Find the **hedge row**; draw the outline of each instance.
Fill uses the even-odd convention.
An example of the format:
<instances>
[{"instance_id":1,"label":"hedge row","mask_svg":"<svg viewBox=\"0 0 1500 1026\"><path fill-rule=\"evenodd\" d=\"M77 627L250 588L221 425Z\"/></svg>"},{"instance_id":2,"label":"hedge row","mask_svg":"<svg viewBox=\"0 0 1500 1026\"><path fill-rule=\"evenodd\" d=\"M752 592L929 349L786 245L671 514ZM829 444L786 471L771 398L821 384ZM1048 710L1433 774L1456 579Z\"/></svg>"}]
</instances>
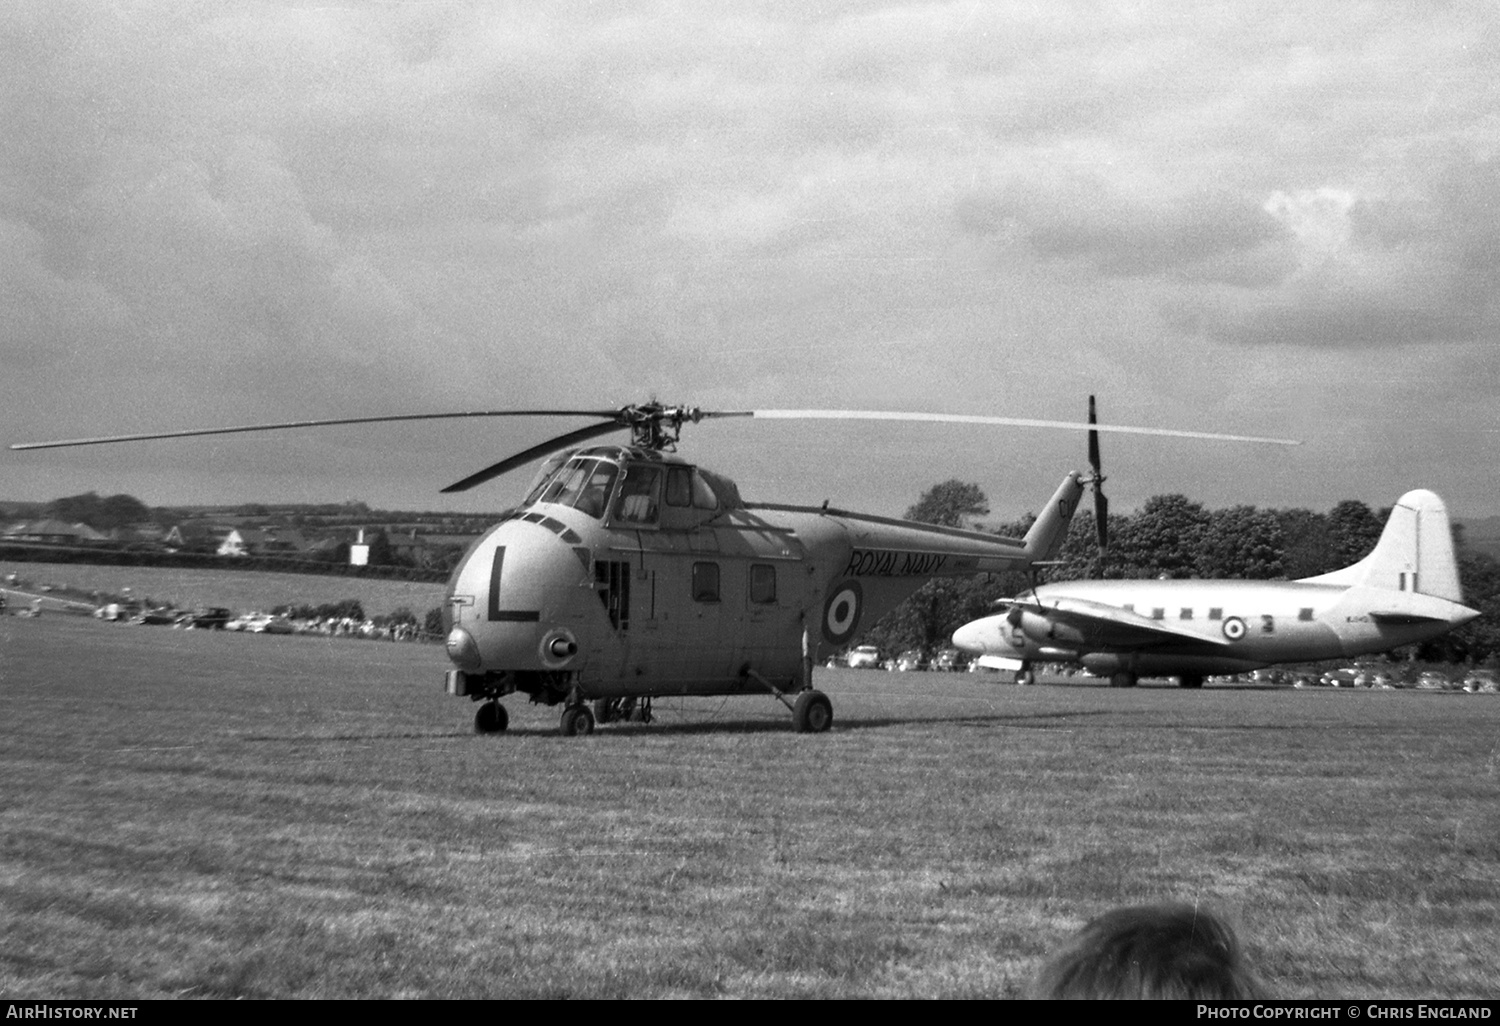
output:
<instances>
[{"instance_id":1,"label":"hedge row","mask_svg":"<svg viewBox=\"0 0 1500 1026\"><path fill-rule=\"evenodd\" d=\"M132 551L111 548L52 545L41 543L11 543L0 545L0 560L14 562L78 563L83 564L262 571L300 574L429 582L445 582L449 575L446 571L396 566L360 566L324 561L268 556L231 557L205 553Z\"/></svg>"}]
</instances>

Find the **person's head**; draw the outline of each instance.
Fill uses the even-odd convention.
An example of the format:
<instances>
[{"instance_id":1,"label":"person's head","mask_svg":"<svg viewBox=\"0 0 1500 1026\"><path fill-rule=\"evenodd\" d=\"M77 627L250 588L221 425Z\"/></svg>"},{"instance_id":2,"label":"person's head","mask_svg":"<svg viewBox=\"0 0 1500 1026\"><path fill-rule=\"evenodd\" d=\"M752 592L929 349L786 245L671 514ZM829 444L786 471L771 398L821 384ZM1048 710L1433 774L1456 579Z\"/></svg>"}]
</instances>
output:
<instances>
[{"instance_id":1,"label":"person's head","mask_svg":"<svg viewBox=\"0 0 1500 1026\"><path fill-rule=\"evenodd\" d=\"M1089 922L1045 963L1033 989L1033 997L1044 999L1246 999L1263 995L1260 986L1241 959L1238 943L1231 929L1205 910L1191 905L1155 905L1115 909Z\"/></svg>"}]
</instances>

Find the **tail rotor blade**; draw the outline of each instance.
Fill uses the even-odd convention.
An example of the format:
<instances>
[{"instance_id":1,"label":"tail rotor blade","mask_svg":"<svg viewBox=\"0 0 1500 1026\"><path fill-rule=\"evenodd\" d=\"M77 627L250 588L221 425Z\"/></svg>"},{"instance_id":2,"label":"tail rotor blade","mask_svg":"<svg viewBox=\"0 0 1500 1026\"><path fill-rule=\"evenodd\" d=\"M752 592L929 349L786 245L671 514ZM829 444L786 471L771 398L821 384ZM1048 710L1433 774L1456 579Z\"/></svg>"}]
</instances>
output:
<instances>
[{"instance_id":1,"label":"tail rotor blade","mask_svg":"<svg viewBox=\"0 0 1500 1026\"><path fill-rule=\"evenodd\" d=\"M1097 538L1101 561L1108 547L1108 499L1096 484L1094 491L1094 510L1095 514Z\"/></svg>"}]
</instances>

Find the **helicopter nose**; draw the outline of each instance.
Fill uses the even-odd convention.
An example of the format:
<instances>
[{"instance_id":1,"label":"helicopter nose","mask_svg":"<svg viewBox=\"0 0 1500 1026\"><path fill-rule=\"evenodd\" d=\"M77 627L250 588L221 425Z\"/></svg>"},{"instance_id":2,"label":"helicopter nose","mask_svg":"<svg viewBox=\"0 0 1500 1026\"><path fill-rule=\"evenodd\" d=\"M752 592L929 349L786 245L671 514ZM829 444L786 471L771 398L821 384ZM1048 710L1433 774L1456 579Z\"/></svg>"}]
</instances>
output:
<instances>
[{"instance_id":1,"label":"helicopter nose","mask_svg":"<svg viewBox=\"0 0 1500 1026\"><path fill-rule=\"evenodd\" d=\"M957 629L952 636L952 641L955 646L966 651L983 654L987 651L985 639L990 632L990 624L988 619L983 619L970 622Z\"/></svg>"},{"instance_id":2,"label":"helicopter nose","mask_svg":"<svg viewBox=\"0 0 1500 1026\"><path fill-rule=\"evenodd\" d=\"M454 627L445 638L446 651L451 661L462 670L477 670L482 662L478 644L470 633L462 627Z\"/></svg>"}]
</instances>

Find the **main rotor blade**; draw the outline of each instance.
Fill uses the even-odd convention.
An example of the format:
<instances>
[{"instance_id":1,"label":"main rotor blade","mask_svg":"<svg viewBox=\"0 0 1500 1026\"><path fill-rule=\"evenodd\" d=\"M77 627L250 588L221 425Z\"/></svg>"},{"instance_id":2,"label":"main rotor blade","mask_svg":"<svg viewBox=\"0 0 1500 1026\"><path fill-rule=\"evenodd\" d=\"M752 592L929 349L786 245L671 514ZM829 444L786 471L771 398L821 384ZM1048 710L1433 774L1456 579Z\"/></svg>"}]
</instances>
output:
<instances>
[{"instance_id":1,"label":"main rotor blade","mask_svg":"<svg viewBox=\"0 0 1500 1026\"><path fill-rule=\"evenodd\" d=\"M959 415L881 411L833 410L773 410L703 413L704 418L715 416L749 416L761 419L805 419L902 421L1049 428L1187 438L1287 445L1301 445L1300 440L1270 437L1113 425L1099 425L1062 421L970 415Z\"/></svg>"},{"instance_id":2,"label":"main rotor blade","mask_svg":"<svg viewBox=\"0 0 1500 1026\"><path fill-rule=\"evenodd\" d=\"M506 417L581 417L604 418L616 421L620 414L619 409L605 410L504 410L380 416L299 421L228 427L184 430L14 444L8 447L13 450L24 450L108 444L123 442L217 435L345 425L452 419ZM619 426L611 422L609 429Z\"/></svg>"},{"instance_id":3,"label":"main rotor blade","mask_svg":"<svg viewBox=\"0 0 1500 1026\"><path fill-rule=\"evenodd\" d=\"M629 425L615 422L586 426L528 448L442 489L443 494L465 491L526 464L537 458L593 438L616 431L628 429Z\"/></svg>"}]
</instances>

